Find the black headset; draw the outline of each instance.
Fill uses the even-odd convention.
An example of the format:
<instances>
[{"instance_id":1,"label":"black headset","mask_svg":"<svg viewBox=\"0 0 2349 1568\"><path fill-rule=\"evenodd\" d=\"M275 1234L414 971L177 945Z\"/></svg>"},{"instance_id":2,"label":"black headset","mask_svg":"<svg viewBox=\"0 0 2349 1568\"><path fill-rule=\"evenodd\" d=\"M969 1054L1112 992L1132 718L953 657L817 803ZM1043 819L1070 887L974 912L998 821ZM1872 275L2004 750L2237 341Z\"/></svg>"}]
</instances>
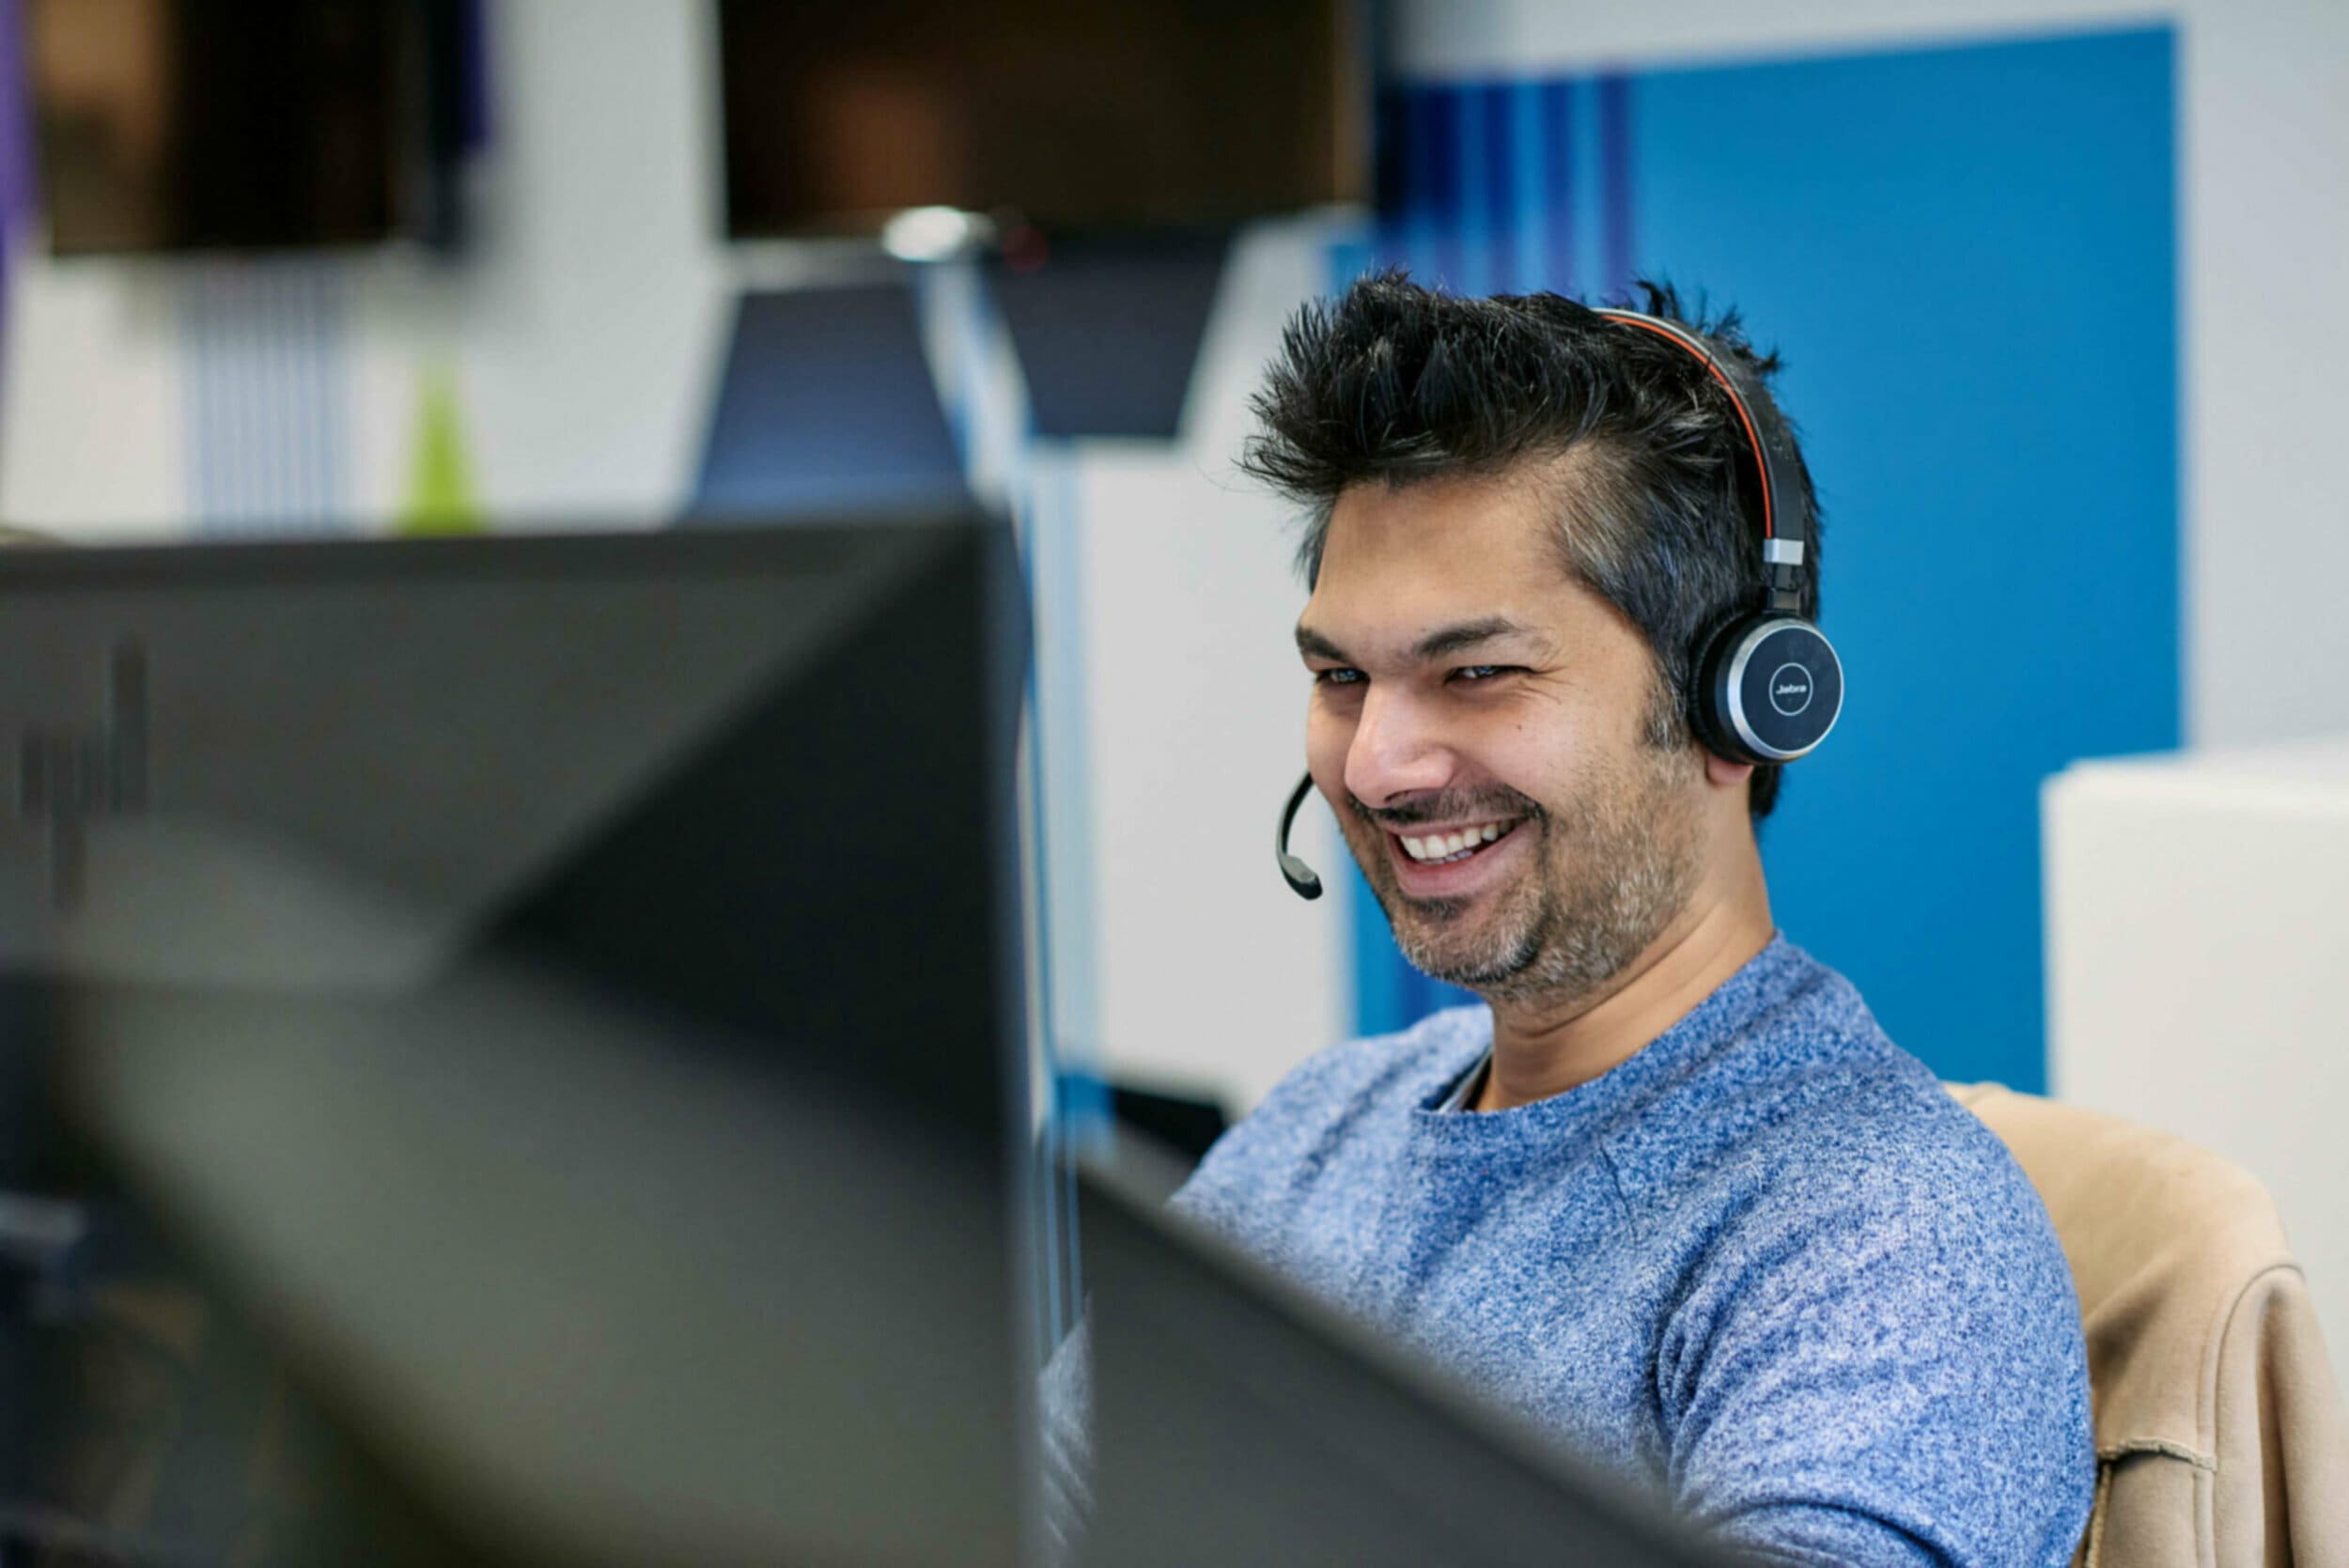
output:
<instances>
[{"instance_id":1,"label":"black headset","mask_svg":"<svg viewBox=\"0 0 2349 1568\"><path fill-rule=\"evenodd\" d=\"M1842 666L1833 647L1803 612L1803 567L1813 532L1811 508L1799 481L1799 457L1791 432L1766 388L1740 366L1718 357L1701 336L1668 319L1626 310L1602 309L1594 313L1665 338L1691 352L1728 396L1753 455L1757 481L1748 511L1759 507L1765 583L1759 607L1735 611L1703 638L1693 670L1697 682L1691 718L1707 749L1728 760L1761 765L1781 765L1808 754L1827 737L1840 716L1843 693ZM1281 815L1275 849L1283 879L1303 898L1318 898L1323 889L1318 876L1286 847L1293 824L1314 784L1309 773L1294 789Z\"/></svg>"}]
</instances>

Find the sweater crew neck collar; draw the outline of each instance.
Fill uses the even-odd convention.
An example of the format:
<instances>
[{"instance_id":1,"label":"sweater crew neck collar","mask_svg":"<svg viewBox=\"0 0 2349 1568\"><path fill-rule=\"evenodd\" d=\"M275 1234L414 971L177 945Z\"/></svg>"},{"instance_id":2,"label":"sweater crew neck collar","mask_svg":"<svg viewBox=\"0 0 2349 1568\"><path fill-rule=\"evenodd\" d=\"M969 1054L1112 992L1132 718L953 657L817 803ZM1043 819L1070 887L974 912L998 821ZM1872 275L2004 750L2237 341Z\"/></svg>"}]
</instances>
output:
<instances>
[{"instance_id":1,"label":"sweater crew neck collar","mask_svg":"<svg viewBox=\"0 0 2349 1568\"><path fill-rule=\"evenodd\" d=\"M1422 1082L1410 1101L1414 1134L1427 1142L1489 1156L1519 1143L1546 1143L1605 1120L1682 1078L1797 988L1815 964L1781 935L1774 935L1767 946L1672 1026L1625 1061L1583 1085L1538 1101L1492 1112L1448 1107L1470 1075L1482 1075L1493 1046L1491 1011L1481 1004L1438 1015L1422 1027L1432 1032Z\"/></svg>"}]
</instances>

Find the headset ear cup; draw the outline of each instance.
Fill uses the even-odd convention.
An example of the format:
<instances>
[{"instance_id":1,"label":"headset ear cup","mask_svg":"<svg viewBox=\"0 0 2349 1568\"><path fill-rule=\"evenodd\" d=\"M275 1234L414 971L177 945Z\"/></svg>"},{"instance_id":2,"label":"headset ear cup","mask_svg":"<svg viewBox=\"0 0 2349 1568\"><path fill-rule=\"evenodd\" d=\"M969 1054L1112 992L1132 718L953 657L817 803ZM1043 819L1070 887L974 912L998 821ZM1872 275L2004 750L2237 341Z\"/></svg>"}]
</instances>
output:
<instances>
[{"instance_id":1,"label":"headset ear cup","mask_svg":"<svg viewBox=\"0 0 2349 1568\"><path fill-rule=\"evenodd\" d=\"M1737 734L1730 706L1733 697L1728 679L1730 667L1742 642L1765 618L1755 614L1731 617L1704 641L1691 675L1694 685L1691 718L1699 739L1709 751L1728 761L1759 765L1766 761Z\"/></svg>"},{"instance_id":2,"label":"headset ear cup","mask_svg":"<svg viewBox=\"0 0 2349 1568\"><path fill-rule=\"evenodd\" d=\"M1813 624L1797 616L1762 613L1733 624L1708 647L1704 689L1707 720L1717 733L1720 756L1760 764L1785 764L1807 755L1824 740L1839 720L1843 700L1842 667L1833 647Z\"/></svg>"}]
</instances>

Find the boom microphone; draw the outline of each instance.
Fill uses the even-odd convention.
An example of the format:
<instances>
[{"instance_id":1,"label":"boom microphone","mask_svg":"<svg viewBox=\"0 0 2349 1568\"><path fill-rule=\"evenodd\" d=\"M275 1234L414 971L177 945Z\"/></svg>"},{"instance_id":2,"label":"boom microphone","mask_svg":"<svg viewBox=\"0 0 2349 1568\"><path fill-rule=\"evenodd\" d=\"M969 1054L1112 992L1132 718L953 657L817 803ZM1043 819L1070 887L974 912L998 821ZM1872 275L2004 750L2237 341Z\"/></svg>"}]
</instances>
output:
<instances>
[{"instance_id":1,"label":"boom microphone","mask_svg":"<svg viewBox=\"0 0 2349 1568\"><path fill-rule=\"evenodd\" d=\"M1303 861L1288 851L1288 843L1295 819L1315 784L1309 771L1291 793L1280 816L1276 843L1276 854L1281 874L1291 889L1302 898L1312 900L1319 897L1323 890L1320 878Z\"/></svg>"}]
</instances>

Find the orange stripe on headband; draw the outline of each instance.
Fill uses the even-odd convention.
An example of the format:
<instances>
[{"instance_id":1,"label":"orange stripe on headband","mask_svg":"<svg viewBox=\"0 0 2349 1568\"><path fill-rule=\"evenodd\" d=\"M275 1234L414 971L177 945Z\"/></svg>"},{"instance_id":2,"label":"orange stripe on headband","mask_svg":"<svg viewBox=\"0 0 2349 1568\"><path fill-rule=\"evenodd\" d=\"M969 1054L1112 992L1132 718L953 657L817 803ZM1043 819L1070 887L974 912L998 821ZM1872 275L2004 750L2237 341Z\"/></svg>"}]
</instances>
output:
<instances>
[{"instance_id":1,"label":"orange stripe on headband","mask_svg":"<svg viewBox=\"0 0 2349 1568\"><path fill-rule=\"evenodd\" d=\"M1727 394L1746 431L1761 482L1764 511L1764 532L1766 539L1774 538L1774 520L1770 474L1760 439L1743 399L1712 355L1670 329L1633 315L1600 311L1595 312L1610 319L1647 331L1679 346L1695 355Z\"/></svg>"}]
</instances>

